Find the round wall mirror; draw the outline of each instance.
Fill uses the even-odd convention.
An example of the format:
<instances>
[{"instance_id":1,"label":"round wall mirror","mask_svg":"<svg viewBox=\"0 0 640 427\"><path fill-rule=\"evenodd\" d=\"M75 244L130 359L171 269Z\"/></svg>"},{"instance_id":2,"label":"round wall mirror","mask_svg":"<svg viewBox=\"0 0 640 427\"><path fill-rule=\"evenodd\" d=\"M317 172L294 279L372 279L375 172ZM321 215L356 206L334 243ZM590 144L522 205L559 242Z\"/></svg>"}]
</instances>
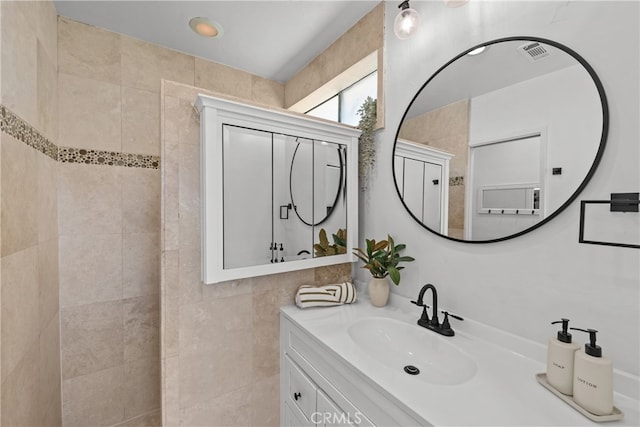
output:
<instances>
[{"instance_id":1,"label":"round wall mirror","mask_svg":"<svg viewBox=\"0 0 640 427\"><path fill-rule=\"evenodd\" d=\"M344 170L343 148L337 144L321 141L298 138L291 162L289 177L289 185L292 204L293 209L300 221L309 226L317 226L326 221L331 215L339 199L345 175Z\"/></svg>"},{"instance_id":2,"label":"round wall mirror","mask_svg":"<svg viewBox=\"0 0 640 427\"><path fill-rule=\"evenodd\" d=\"M520 236L551 220L573 201L591 178L602 156L608 132L608 108L603 86L591 66L574 51L554 41L532 37L511 37L492 41L472 48L456 56L431 76L414 97L404 114L394 142L393 171L396 188L404 206L415 220L428 230L451 240L475 243L496 242Z\"/></svg>"}]
</instances>

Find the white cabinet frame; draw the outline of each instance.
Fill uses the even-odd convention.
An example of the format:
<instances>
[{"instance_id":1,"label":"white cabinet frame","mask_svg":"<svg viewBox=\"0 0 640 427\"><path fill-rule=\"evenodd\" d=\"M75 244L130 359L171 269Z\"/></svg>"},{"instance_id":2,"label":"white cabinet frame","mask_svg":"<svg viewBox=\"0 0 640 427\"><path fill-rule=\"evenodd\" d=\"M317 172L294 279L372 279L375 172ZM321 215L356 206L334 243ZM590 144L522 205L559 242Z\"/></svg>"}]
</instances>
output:
<instances>
[{"instance_id":1,"label":"white cabinet frame","mask_svg":"<svg viewBox=\"0 0 640 427\"><path fill-rule=\"evenodd\" d=\"M394 156L422 161L422 162L431 163L440 166L442 171L442 183L440 187L440 227L437 231L444 235L448 235L448 220L450 160L454 157L454 155L444 151L425 145L402 139L397 139Z\"/></svg>"},{"instance_id":2,"label":"white cabinet frame","mask_svg":"<svg viewBox=\"0 0 640 427\"><path fill-rule=\"evenodd\" d=\"M202 279L205 284L209 284L238 279L285 272L356 261L352 253L357 240L358 224L358 146L359 130L349 126L282 110L270 109L251 105L227 99L201 95L197 97L195 105L200 114L201 147L202 263ZM223 265L223 163L222 124L234 124L269 132L299 136L305 138L330 142L345 145L347 152L346 175L347 207L347 249L346 254L277 263L225 269Z\"/></svg>"}]
</instances>

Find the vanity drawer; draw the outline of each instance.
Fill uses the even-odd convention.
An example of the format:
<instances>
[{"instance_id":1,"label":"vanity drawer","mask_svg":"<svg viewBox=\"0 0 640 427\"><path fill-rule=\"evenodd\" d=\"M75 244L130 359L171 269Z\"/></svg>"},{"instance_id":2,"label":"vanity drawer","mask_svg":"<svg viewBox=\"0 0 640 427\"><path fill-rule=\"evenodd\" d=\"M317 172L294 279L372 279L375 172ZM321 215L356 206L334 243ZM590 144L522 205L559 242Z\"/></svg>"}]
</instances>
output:
<instances>
[{"instance_id":1,"label":"vanity drawer","mask_svg":"<svg viewBox=\"0 0 640 427\"><path fill-rule=\"evenodd\" d=\"M293 404L299 408L303 415L310 421L313 413L316 412L316 396L317 390L316 386L302 371L288 356L285 356L285 370L288 398Z\"/></svg>"}]
</instances>

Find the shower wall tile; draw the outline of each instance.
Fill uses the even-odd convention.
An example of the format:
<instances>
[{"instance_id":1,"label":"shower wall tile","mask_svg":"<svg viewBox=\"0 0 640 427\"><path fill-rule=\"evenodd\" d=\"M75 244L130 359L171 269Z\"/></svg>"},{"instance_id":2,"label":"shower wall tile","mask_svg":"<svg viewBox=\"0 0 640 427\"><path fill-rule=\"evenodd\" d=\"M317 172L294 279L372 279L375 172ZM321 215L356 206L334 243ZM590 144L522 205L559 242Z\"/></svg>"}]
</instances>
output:
<instances>
[{"instance_id":1,"label":"shower wall tile","mask_svg":"<svg viewBox=\"0 0 640 427\"><path fill-rule=\"evenodd\" d=\"M124 421L125 396L124 389L125 377L123 365L69 379L63 381L63 426L68 427L107 427Z\"/></svg>"},{"instance_id":2,"label":"shower wall tile","mask_svg":"<svg viewBox=\"0 0 640 427\"><path fill-rule=\"evenodd\" d=\"M251 99L258 103L277 107L284 108L285 89L285 85L279 82L262 78L257 76L252 76L251 89Z\"/></svg>"},{"instance_id":3,"label":"shower wall tile","mask_svg":"<svg viewBox=\"0 0 640 427\"><path fill-rule=\"evenodd\" d=\"M66 380L106 369L124 365L123 308L121 301L108 301L74 307L69 307L61 309L61 362L62 378Z\"/></svg>"},{"instance_id":4,"label":"shower wall tile","mask_svg":"<svg viewBox=\"0 0 640 427\"><path fill-rule=\"evenodd\" d=\"M227 426L247 426L252 425L267 426L261 422L258 424L251 424L252 405L252 401L247 397L252 395L252 387L243 387L238 389L206 401L180 409L180 425L191 426L206 426L211 425L211 420L215 420L216 424Z\"/></svg>"},{"instance_id":5,"label":"shower wall tile","mask_svg":"<svg viewBox=\"0 0 640 427\"><path fill-rule=\"evenodd\" d=\"M54 238L38 244L38 254L37 258L38 262L39 306L40 329L47 327L55 316L59 314L59 273L58 262L59 258L58 249L58 239Z\"/></svg>"},{"instance_id":6,"label":"shower wall tile","mask_svg":"<svg viewBox=\"0 0 640 427\"><path fill-rule=\"evenodd\" d=\"M125 399L124 416L125 419L130 419L157 409L160 396L160 364L157 350L153 357L129 361L125 361L124 370L125 377L124 390Z\"/></svg>"},{"instance_id":7,"label":"shower wall tile","mask_svg":"<svg viewBox=\"0 0 640 427\"><path fill-rule=\"evenodd\" d=\"M79 306L99 302L104 302L122 299L123 292L122 267L122 234L96 234L94 235L60 236L59 250L60 262L60 307L67 307Z\"/></svg>"},{"instance_id":8,"label":"shower wall tile","mask_svg":"<svg viewBox=\"0 0 640 427\"><path fill-rule=\"evenodd\" d=\"M178 190L179 214L180 218L191 222L196 220L199 224L200 218L200 148L198 145L182 144L179 149L179 156L180 162L179 171Z\"/></svg>"},{"instance_id":9,"label":"shower wall tile","mask_svg":"<svg viewBox=\"0 0 640 427\"><path fill-rule=\"evenodd\" d=\"M253 318L252 323L253 380L260 381L264 379L279 374L279 317L280 297L278 289L269 290L265 292L259 292L257 287L252 295Z\"/></svg>"},{"instance_id":10,"label":"shower wall tile","mask_svg":"<svg viewBox=\"0 0 640 427\"><path fill-rule=\"evenodd\" d=\"M154 410L154 411L144 414L128 420L113 427L162 427L162 414L160 410Z\"/></svg>"},{"instance_id":11,"label":"shower wall tile","mask_svg":"<svg viewBox=\"0 0 640 427\"><path fill-rule=\"evenodd\" d=\"M34 426L39 425L41 418L41 391L39 388L39 343L37 339L30 344L24 356L20 362L2 382L1 401L2 406L1 423L5 426Z\"/></svg>"},{"instance_id":12,"label":"shower wall tile","mask_svg":"<svg viewBox=\"0 0 640 427\"><path fill-rule=\"evenodd\" d=\"M40 335L39 362L39 370L40 378L38 387L40 392L41 420L39 425L46 426L53 426L60 425L62 417L61 387L60 352L60 322L59 313L55 313L57 314L49 321L48 325L44 326Z\"/></svg>"},{"instance_id":13,"label":"shower wall tile","mask_svg":"<svg viewBox=\"0 0 640 427\"><path fill-rule=\"evenodd\" d=\"M58 65L58 14L55 6L52 1L36 1L36 26L35 30L38 41L42 46L47 55L53 62L54 69L57 69Z\"/></svg>"},{"instance_id":14,"label":"shower wall tile","mask_svg":"<svg viewBox=\"0 0 640 427\"><path fill-rule=\"evenodd\" d=\"M122 232L126 234L133 233L156 233L160 228L160 171L156 169L128 168L122 168Z\"/></svg>"},{"instance_id":15,"label":"shower wall tile","mask_svg":"<svg viewBox=\"0 0 640 427\"><path fill-rule=\"evenodd\" d=\"M179 356L174 356L163 359L161 365L162 378L161 383L162 415L163 421L163 425L170 426L175 426L180 425L179 385L180 370L179 369L180 363Z\"/></svg>"},{"instance_id":16,"label":"shower wall tile","mask_svg":"<svg viewBox=\"0 0 640 427\"><path fill-rule=\"evenodd\" d=\"M39 114L37 110L37 36L30 22L36 14L35 2L11 1L2 1L1 43L2 67L1 79L2 95L2 104L37 128Z\"/></svg>"},{"instance_id":17,"label":"shower wall tile","mask_svg":"<svg viewBox=\"0 0 640 427\"><path fill-rule=\"evenodd\" d=\"M248 295L252 294L254 290L252 280L236 280L232 281L222 282L212 286L203 286L202 292L203 300L218 299L241 295ZM170 276L167 276L167 280L169 280Z\"/></svg>"},{"instance_id":18,"label":"shower wall tile","mask_svg":"<svg viewBox=\"0 0 640 427\"><path fill-rule=\"evenodd\" d=\"M0 405L0 424L20 426L43 425L53 426L61 424L60 403L59 326L58 302L56 184L57 122L57 14L51 1L1 1L0 6L0 84L1 178L1 210L0 239L2 243L0 317L2 340L0 352L2 379Z\"/></svg>"},{"instance_id":19,"label":"shower wall tile","mask_svg":"<svg viewBox=\"0 0 640 427\"><path fill-rule=\"evenodd\" d=\"M115 33L68 19L61 16L58 21L58 65L60 73L120 85L121 77L121 57L120 36ZM62 89L60 93L67 94Z\"/></svg>"},{"instance_id":20,"label":"shower wall tile","mask_svg":"<svg viewBox=\"0 0 640 427\"><path fill-rule=\"evenodd\" d=\"M116 234L122 232L122 182L123 168L64 163L58 165L59 232L61 236L88 235L101 233L106 234Z\"/></svg>"},{"instance_id":21,"label":"shower wall tile","mask_svg":"<svg viewBox=\"0 0 640 427\"><path fill-rule=\"evenodd\" d=\"M163 357L168 357L177 356L179 353L179 326L180 322L179 315L179 303L177 297L170 298L166 296L164 303L167 307L163 311L162 343L161 344L162 351L161 352Z\"/></svg>"},{"instance_id":22,"label":"shower wall tile","mask_svg":"<svg viewBox=\"0 0 640 427\"><path fill-rule=\"evenodd\" d=\"M194 84L194 57L126 36L121 36L122 58L122 85L129 87L147 90L159 93L162 79L189 84Z\"/></svg>"},{"instance_id":23,"label":"shower wall tile","mask_svg":"<svg viewBox=\"0 0 640 427\"><path fill-rule=\"evenodd\" d=\"M125 362L133 361L141 359L151 359L158 358L160 345L159 340L159 298L158 294L146 296L131 298L123 300L124 340L124 358Z\"/></svg>"},{"instance_id":24,"label":"shower wall tile","mask_svg":"<svg viewBox=\"0 0 640 427\"><path fill-rule=\"evenodd\" d=\"M80 77L60 72L58 76L59 104L59 146L112 151L122 151L121 134L121 85L85 77Z\"/></svg>"},{"instance_id":25,"label":"shower wall tile","mask_svg":"<svg viewBox=\"0 0 640 427\"><path fill-rule=\"evenodd\" d=\"M204 60L205 59L195 58L195 86L201 88L222 93L250 101L252 94L252 74L220 64Z\"/></svg>"},{"instance_id":26,"label":"shower wall tile","mask_svg":"<svg viewBox=\"0 0 640 427\"><path fill-rule=\"evenodd\" d=\"M41 242L57 239L58 231L57 183L58 165L55 160L43 155L37 155L37 166L38 180L37 185L38 189L37 194L37 214L36 219L38 227L38 241Z\"/></svg>"},{"instance_id":27,"label":"shower wall tile","mask_svg":"<svg viewBox=\"0 0 640 427\"><path fill-rule=\"evenodd\" d=\"M158 92L137 89L124 86L122 88L122 151L126 152L153 155L160 155L160 97Z\"/></svg>"},{"instance_id":28,"label":"shower wall tile","mask_svg":"<svg viewBox=\"0 0 640 427\"><path fill-rule=\"evenodd\" d=\"M36 245L11 255L2 257L2 279L1 310L2 354L1 371L3 383L23 359L30 348L37 342L40 328L39 309L37 302L39 298L38 269L38 250Z\"/></svg>"},{"instance_id":29,"label":"shower wall tile","mask_svg":"<svg viewBox=\"0 0 640 427\"><path fill-rule=\"evenodd\" d=\"M1 243L2 251L2 257L36 245L38 241L38 202L37 198L38 190L38 152L12 137L5 134L2 141L2 159L4 159L1 172L2 178L2 198L1 202L2 216L2 239Z\"/></svg>"},{"instance_id":30,"label":"shower wall tile","mask_svg":"<svg viewBox=\"0 0 640 427\"><path fill-rule=\"evenodd\" d=\"M278 374L255 382L251 390L251 403L252 407L251 413L252 417L249 425L267 427L278 427L280 424L279 415L280 405L280 378Z\"/></svg>"},{"instance_id":31,"label":"shower wall tile","mask_svg":"<svg viewBox=\"0 0 640 427\"><path fill-rule=\"evenodd\" d=\"M37 44L37 98L38 120L36 127L50 140L57 141L58 131L58 117L57 113L58 105L58 90L57 86L58 82L58 78L55 59L51 57L42 43L42 39L38 39Z\"/></svg>"},{"instance_id":32,"label":"shower wall tile","mask_svg":"<svg viewBox=\"0 0 640 427\"><path fill-rule=\"evenodd\" d=\"M202 301L203 297L203 286L198 286L201 282L200 257L195 254L200 252L193 251L189 252L181 249L179 259L178 288L178 298L180 305L193 304Z\"/></svg>"},{"instance_id":33,"label":"shower wall tile","mask_svg":"<svg viewBox=\"0 0 640 427\"><path fill-rule=\"evenodd\" d=\"M221 338L217 345L214 353L201 353L179 354L180 365L179 370L179 403L182 408L220 396L242 387L246 387L252 384L251 364L252 356L250 335L245 333L233 336L230 334Z\"/></svg>"},{"instance_id":34,"label":"shower wall tile","mask_svg":"<svg viewBox=\"0 0 640 427\"><path fill-rule=\"evenodd\" d=\"M248 294L211 300L180 306L179 346L181 354L213 354L220 349L225 348L227 343L232 346L234 339L238 336L246 335L251 332L253 315L252 308L252 296Z\"/></svg>"},{"instance_id":35,"label":"shower wall tile","mask_svg":"<svg viewBox=\"0 0 640 427\"><path fill-rule=\"evenodd\" d=\"M123 244L122 248L123 260L123 297L127 298L150 295L157 295L159 291L158 287L160 270L160 251L159 232L153 233L127 233L123 234Z\"/></svg>"},{"instance_id":36,"label":"shower wall tile","mask_svg":"<svg viewBox=\"0 0 640 427\"><path fill-rule=\"evenodd\" d=\"M162 252L161 273L167 280L162 283L161 291L162 296L171 299L179 297L179 289L178 285L179 277L179 251L175 250L166 250Z\"/></svg>"}]
</instances>

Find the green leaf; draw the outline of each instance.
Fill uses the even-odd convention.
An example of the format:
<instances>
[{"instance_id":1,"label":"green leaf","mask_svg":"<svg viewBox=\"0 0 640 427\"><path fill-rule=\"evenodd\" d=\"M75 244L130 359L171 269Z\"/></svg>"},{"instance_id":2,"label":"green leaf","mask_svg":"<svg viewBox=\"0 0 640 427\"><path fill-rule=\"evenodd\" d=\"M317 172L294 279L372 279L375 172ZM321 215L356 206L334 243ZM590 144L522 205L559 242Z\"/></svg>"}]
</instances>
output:
<instances>
[{"instance_id":1,"label":"green leaf","mask_svg":"<svg viewBox=\"0 0 640 427\"><path fill-rule=\"evenodd\" d=\"M402 256L397 259L398 262L411 262L416 260L412 257L408 256Z\"/></svg>"},{"instance_id":2,"label":"green leaf","mask_svg":"<svg viewBox=\"0 0 640 427\"><path fill-rule=\"evenodd\" d=\"M398 285L400 281L400 272L394 267L389 267L388 272L390 277L394 284Z\"/></svg>"}]
</instances>

